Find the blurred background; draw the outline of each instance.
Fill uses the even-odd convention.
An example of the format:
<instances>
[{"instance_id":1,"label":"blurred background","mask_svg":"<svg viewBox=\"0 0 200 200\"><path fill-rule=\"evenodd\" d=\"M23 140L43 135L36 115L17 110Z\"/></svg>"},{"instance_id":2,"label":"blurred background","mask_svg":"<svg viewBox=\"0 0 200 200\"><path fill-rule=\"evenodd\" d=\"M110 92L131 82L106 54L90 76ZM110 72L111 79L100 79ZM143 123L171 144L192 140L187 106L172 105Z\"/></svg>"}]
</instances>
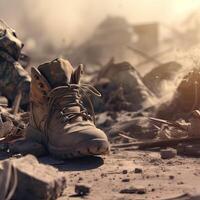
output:
<instances>
[{"instance_id":1,"label":"blurred background","mask_svg":"<svg viewBox=\"0 0 200 200\"><path fill-rule=\"evenodd\" d=\"M189 57L188 51L196 47L200 38L199 26L200 20L200 0L107 0L72 0L37 0L0 0L1 16L10 26L16 30L18 37L25 43L24 52L31 57L31 65L37 65L42 62L53 59L58 56L62 56L69 59L75 65L81 63L85 64L92 70L104 65L113 57L116 61L120 61L127 60L137 68L141 74L145 74L156 64L173 59L186 59L185 52L186 50ZM198 53L192 54L194 60Z\"/></svg>"}]
</instances>

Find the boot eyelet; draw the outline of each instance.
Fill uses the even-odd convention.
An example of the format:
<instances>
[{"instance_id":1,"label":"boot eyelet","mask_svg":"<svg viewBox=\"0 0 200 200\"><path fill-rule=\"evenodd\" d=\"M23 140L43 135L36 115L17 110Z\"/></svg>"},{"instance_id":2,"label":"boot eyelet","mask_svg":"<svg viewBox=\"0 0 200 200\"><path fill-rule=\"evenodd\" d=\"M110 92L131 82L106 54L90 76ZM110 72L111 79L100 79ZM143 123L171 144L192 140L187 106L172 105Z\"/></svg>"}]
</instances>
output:
<instances>
[{"instance_id":1,"label":"boot eyelet","mask_svg":"<svg viewBox=\"0 0 200 200\"><path fill-rule=\"evenodd\" d=\"M36 75L33 77L37 80L39 80L39 77Z\"/></svg>"},{"instance_id":2,"label":"boot eyelet","mask_svg":"<svg viewBox=\"0 0 200 200\"><path fill-rule=\"evenodd\" d=\"M45 86L41 83L38 83L39 87L42 88Z\"/></svg>"},{"instance_id":3,"label":"boot eyelet","mask_svg":"<svg viewBox=\"0 0 200 200\"><path fill-rule=\"evenodd\" d=\"M67 122L69 119L69 117L65 116L64 118L64 122Z\"/></svg>"},{"instance_id":4,"label":"boot eyelet","mask_svg":"<svg viewBox=\"0 0 200 200\"><path fill-rule=\"evenodd\" d=\"M47 92L43 90L42 92L44 96L47 96Z\"/></svg>"}]
</instances>

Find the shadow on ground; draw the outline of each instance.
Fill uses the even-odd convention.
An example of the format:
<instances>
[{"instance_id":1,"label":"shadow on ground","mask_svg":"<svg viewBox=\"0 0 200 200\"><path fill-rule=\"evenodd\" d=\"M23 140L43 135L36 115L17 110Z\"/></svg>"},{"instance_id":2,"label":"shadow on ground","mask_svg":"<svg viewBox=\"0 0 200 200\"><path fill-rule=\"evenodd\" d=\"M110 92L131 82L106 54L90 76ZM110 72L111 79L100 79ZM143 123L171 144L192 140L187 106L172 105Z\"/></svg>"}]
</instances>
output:
<instances>
[{"instance_id":1,"label":"shadow on ground","mask_svg":"<svg viewBox=\"0 0 200 200\"><path fill-rule=\"evenodd\" d=\"M73 159L69 159L64 161L60 160L57 160L49 156L47 156L39 159L39 163L40 162L44 164L48 164L53 166L59 170L60 171L81 171L94 169L99 167L103 165L104 164L104 160L101 157L93 156L86 157Z\"/></svg>"}]
</instances>

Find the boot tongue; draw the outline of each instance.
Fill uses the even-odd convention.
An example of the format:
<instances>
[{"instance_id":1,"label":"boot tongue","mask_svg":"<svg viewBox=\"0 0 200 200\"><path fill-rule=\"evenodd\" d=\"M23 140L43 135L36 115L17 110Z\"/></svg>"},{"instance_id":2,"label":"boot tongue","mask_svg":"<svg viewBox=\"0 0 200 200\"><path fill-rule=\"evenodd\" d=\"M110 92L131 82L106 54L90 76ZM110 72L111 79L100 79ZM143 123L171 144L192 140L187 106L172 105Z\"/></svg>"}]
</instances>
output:
<instances>
[{"instance_id":1,"label":"boot tongue","mask_svg":"<svg viewBox=\"0 0 200 200\"><path fill-rule=\"evenodd\" d=\"M61 58L58 58L48 63L43 64L38 67L38 69L44 77L45 77L52 88L52 89L59 86L65 86L65 85L70 83L71 81L72 75L74 71L72 66L71 65L68 61Z\"/></svg>"},{"instance_id":2,"label":"boot tongue","mask_svg":"<svg viewBox=\"0 0 200 200\"><path fill-rule=\"evenodd\" d=\"M81 72L82 67L80 66L76 69L74 70L70 63L68 61L61 58L59 58L47 63L43 64L38 67L38 69L40 72L48 82L51 87L51 89L61 86L66 86L66 84L70 84L70 83L74 84L78 84L80 79ZM69 108L65 109L65 113L79 113L80 111L80 106L70 106ZM60 98L58 103L61 107L65 107L66 106L66 102L61 100ZM78 117L74 120L78 121L82 121L82 117Z\"/></svg>"}]
</instances>

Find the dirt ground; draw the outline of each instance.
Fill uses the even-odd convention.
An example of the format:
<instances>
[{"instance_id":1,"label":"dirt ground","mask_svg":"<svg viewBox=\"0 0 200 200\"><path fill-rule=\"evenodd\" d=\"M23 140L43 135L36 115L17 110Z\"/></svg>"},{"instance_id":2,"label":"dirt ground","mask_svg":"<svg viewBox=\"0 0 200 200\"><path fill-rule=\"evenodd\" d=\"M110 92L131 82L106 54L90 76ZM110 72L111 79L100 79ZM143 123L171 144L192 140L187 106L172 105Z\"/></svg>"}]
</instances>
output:
<instances>
[{"instance_id":1,"label":"dirt ground","mask_svg":"<svg viewBox=\"0 0 200 200\"><path fill-rule=\"evenodd\" d=\"M47 157L40 159L40 162L50 164L57 168L64 173L67 178L67 187L63 195L59 200L64 200L68 199L72 200L84 198L90 200L120 200L127 199L125 200L133 199L137 200L148 199L148 200L155 199L163 200L181 196L185 194L190 194L194 195L200 193L200 160L196 158L190 158L177 156L177 157L170 159L161 159L159 152L141 151L134 151L114 150L110 155L103 157L91 157L65 161L60 161ZM75 194L74 190L76 184L82 184L90 187L90 191L88 195L82 197ZM134 188L139 189L141 194L130 193L130 191L122 191L125 189L129 189Z\"/></svg>"}]
</instances>

